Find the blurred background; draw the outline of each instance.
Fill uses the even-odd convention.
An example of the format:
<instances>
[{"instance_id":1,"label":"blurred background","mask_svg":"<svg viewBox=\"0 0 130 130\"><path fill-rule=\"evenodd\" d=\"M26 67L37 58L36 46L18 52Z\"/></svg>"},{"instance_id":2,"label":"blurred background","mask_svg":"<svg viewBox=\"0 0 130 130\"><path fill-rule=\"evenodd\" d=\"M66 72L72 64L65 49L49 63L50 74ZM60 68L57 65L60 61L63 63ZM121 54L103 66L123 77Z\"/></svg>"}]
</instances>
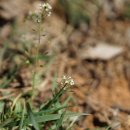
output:
<instances>
[{"instance_id":1,"label":"blurred background","mask_svg":"<svg viewBox=\"0 0 130 130\"><path fill-rule=\"evenodd\" d=\"M126 130L130 130L130 54L130 0L50 0L49 2L53 8L51 16L47 18L43 24L44 29L43 33L44 37L41 39L41 43L39 48L39 52L44 55L41 59L40 65L38 69L38 87L39 93L37 97L37 101L42 101L50 95L50 88L55 86L54 80L55 81L65 75L71 76L75 80L75 85L73 89L73 101L76 102L77 106L73 108L73 111L91 113L91 115L82 117L75 123L75 130L84 130L98 128L103 128L109 125L111 129ZM10 96L16 96L20 88L27 89L31 86L31 71L34 69L33 60L31 66L26 63L31 61L31 56L35 54L36 38L33 29L36 26L26 20L29 10L36 10L36 5L43 0L0 0L0 99ZM2 93L4 88L8 89L6 93ZM31 50L31 55L27 54Z\"/></svg>"}]
</instances>

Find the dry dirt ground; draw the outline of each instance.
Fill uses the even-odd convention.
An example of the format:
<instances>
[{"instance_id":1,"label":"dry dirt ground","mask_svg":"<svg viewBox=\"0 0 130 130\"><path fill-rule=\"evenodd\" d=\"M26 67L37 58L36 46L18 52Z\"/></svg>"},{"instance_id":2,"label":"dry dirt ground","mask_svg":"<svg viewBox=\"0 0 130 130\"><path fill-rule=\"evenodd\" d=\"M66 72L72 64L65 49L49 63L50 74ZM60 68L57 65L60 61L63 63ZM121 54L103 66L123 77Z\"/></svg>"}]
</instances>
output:
<instances>
[{"instance_id":1,"label":"dry dirt ground","mask_svg":"<svg viewBox=\"0 0 130 130\"><path fill-rule=\"evenodd\" d=\"M40 100L46 96L44 91L50 91L44 86L49 86L56 71L57 73L57 77L61 77L64 75L68 75L72 77L75 81L75 85L73 89L73 95L77 105L73 110L83 112L90 113L90 115L81 117L75 126L75 130L84 130L87 128L93 129L98 127L103 128L109 125L112 129L123 130L130 130L130 50L130 23L129 19L115 18L111 19L107 19L105 14L101 11L97 21L96 17L92 20L90 25L84 25L80 29L75 29L65 23L61 17L55 13L49 18L45 21L45 28L48 36L42 40L45 44L41 44L41 52L47 51L48 54L55 53L55 59L50 66L51 69L45 77L41 85L39 94ZM14 18L17 22L18 30L23 32L25 24L21 23L27 11L30 5L25 8L20 9L18 8L19 13L14 12L8 14L8 10L12 10L7 5L0 6L7 8L7 12L1 12L1 19L0 23L1 27L0 36L1 38L0 43L1 49L3 46L3 41L7 39L10 34L11 27L10 23ZM100 55L96 57L88 54L90 47L91 49L96 48L97 44L103 44L113 47L121 48L121 52L113 55L108 58L103 58L104 55L111 53L109 50L104 51L100 50L101 51ZM20 70L20 74L21 78L27 87L29 86L30 71L24 66ZM18 48L12 45L14 50ZM19 4L24 2L19 0ZM18 14L21 13L20 19ZM16 42L19 39L15 38ZM2 75L2 69L1 72ZM14 85L14 83L11 84Z\"/></svg>"}]
</instances>

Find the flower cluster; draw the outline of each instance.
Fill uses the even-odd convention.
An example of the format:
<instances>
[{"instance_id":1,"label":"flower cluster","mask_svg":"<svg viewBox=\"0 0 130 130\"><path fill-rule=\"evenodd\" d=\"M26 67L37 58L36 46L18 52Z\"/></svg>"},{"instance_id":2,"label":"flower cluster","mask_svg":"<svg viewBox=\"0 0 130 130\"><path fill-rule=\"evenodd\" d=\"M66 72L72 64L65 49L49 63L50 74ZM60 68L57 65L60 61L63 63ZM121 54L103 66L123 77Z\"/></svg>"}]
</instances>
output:
<instances>
[{"instance_id":1,"label":"flower cluster","mask_svg":"<svg viewBox=\"0 0 130 130\"><path fill-rule=\"evenodd\" d=\"M43 22L43 21L46 16L50 16L51 14L52 8L50 4L48 3L41 3L36 6L36 10L34 12L30 12L29 14L29 17L28 18L33 21L37 23L39 23Z\"/></svg>"},{"instance_id":2,"label":"flower cluster","mask_svg":"<svg viewBox=\"0 0 130 130\"><path fill-rule=\"evenodd\" d=\"M45 11L46 15L49 16L51 15L51 12L52 8L50 4L48 3L44 3L39 5L41 11Z\"/></svg>"},{"instance_id":3,"label":"flower cluster","mask_svg":"<svg viewBox=\"0 0 130 130\"><path fill-rule=\"evenodd\" d=\"M74 80L70 77L63 76L62 83L63 84L67 84L71 86L75 85L74 84Z\"/></svg>"}]
</instances>

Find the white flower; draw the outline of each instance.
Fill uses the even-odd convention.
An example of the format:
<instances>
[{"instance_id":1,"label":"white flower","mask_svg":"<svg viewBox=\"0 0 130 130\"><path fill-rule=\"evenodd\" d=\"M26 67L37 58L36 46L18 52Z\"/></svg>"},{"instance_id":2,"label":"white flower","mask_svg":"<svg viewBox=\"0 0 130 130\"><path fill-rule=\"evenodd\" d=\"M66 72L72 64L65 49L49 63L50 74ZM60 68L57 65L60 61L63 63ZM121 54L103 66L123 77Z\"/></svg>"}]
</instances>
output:
<instances>
[{"instance_id":1,"label":"white flower","mask_svg":"<svg viewBox=\"0 0 130 130\"><path fill-rule=\"evenodd\" d=\"M74 85L74 80L72 79L71 78L70 83L71 86Z\"/></svg>"},{"instance_id":2,"label":"white flower","mask_svg":"<svg viewBox=\"0 0 130 130\"><path fill-rule=\"evenodd\" d=\"M66 76L63 76L64 81L66 78Z\"/></svg>"},{"instance_id":3,"label":"white flower","mask_svg":"<svg viewBox=\"0 0 130 130\"><path fill-rule=\"evenodd\" d=\"M42 9L46 11L46 15L49 16L51 15L51 12L52 8L50 4L49 3L45 3L43 4L42 5Z\"/></svg>"},{"instance_id":4,"label":"white flower","mask_svg":"<svg viewBox=\"0 0 130 130\"><path fill-rule=\"evenodd\" d=\"M51 16L52 11L51 13L52 8L50 4L48 3L38 3L40 4L36 4L35 7L35 11L31 12L29 12L28 19L31 20L36 23L42 23L46 16Z\"/></svg>"},{"instance_id":5,"label":"white flower","mask_svg":"<svg viewBox=\"0 0 130 130\"><path fill-rule=\"evenodd\" d=\"M51 16L51 12L48 12L47 16Z\"/></svg>"},{"instance_id":6,"label":"white flower","mask_svg":"<svg viewBox=\"0 0 130 130\"><path fill-rule=\"evenodd\" d=\"M43 4L41 3L38 5L39 9L42 9L43 8Z\"/></svg>"},{"instance_id":7,"label":"white flower","mask_svg":"<svg viewBox=\"0 0 130 130\"><path fill-rule=\"evenodd\" d=\"M70 77L63 76L63 79L62 84L67 84L73 86L74 84L74 80Z\"/></svg>"},{"instance_id":8,"label":"white flower","mask_svg":"<svg viewBox=\"0 0 130 130\"><path fill-rule=\"evenodd\" d=\"M68 84L70 82L67 80L66 79L65 84Z\"/></svg>"},{"instance_id":9,"label":"white flower","mask_svg":"<svg viewBox=\"0 0 130 130\"><path fill-rule=\"evenodd\" d=\"M49 3L45 3L41 5L42 7L43 8L47 11L51 10L52 8L50 4Z\"/></svg>"}]
</instances>

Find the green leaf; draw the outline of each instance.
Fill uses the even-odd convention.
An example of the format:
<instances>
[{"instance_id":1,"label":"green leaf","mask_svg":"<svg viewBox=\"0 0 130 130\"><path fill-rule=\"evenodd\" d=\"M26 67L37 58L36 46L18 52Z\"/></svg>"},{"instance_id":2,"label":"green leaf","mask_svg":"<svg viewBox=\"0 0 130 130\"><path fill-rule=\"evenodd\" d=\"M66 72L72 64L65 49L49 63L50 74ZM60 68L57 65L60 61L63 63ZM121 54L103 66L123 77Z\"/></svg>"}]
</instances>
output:
<instances>
[{"instance_id":1,"label":"green leaf","mask_svg":"<svg viewBox=\"0 0 130 130\"><path fill-rule=\"evenodd\" d=\"M61 118L62 114L47 114L49 115L39 116L41 115L36 116L35 114L35 120L39 123L43 123L44 122L57 120ZM67 118L77 116L81 116L85 115L85 116L90 114L82 113L76 113L71 112L67 113L63 116ZM31 123L31 121L27 119L25 122L26 123Z\"/></svg>"},{"instance_id":2,"label":"green leaf","mask_svg":"<svg viewBox=\"0 0 130 130\"><path fill-rule=\"evenodd\" d=\"M5 103L2 101L0 103L0 114L3 112Z\"/></svg>"},{"instance_id":3,"label":"green leaf","mask_svg":"<svg viewBox=\"0 0 130 130\"><path fill-rule=\"evenodd\" d=\"M69 107L70 106L65 105L67 106L63 105L65 106L55 107L50 109L44 110L43 110L38 113L39 115L44 114L50 113L50 114L58 111Z\"/></svg>"},{"instance_id":4,"label":"green leaf","mask_svg":"<svg viewBox=\"0 0 130 130\"><path fill-rule=\"evenodd\" d=\"M14 119L12 118L10 118L5 121L1 123L0 124L0 128L6 127L10 125L10 124L14 122Z\"/></svg>"},{"instance_id":5,"label":"green leaf","mask_svg":"<svg viewBox=\"0 0 130 130\"><path fill-rule=\"evenodd\" d=\"M52 99L40 109L44 110L46 109L50 107L52 107L50 106L60 100L61 96L66 92L66 87L64 87L60 89L58 93L56 93Z\"/></svg>"},{"instance_id":6,"label":"green leaf","mask_svg":"<svg viewBox=\"0 0 130 130\"><path fill-rule=\"evenodd\" d=\"M29 117L30 123L32 123L32 124L36 130L40 130L39 127L38 122L37 124L37 120L34 115L31 108L29 103L26 103L26 106Z\"/></svg>"},{"instance_id":7,"label":"green leaf","mask_svg":"<svg viewBox=\"0 0 130 130\"><path fill-rule=\"evenodd\" d=\"M22 115L19 127L19 130L22 130L23 126L24 119L25 111L25 105L24 103L23 112L22 110Z\"/></svg>"},{"instance_id":8,"label":"green leaf","mask_svg":"<svg viewBox=\"0 0 130 130\"><path fill-rule=\"evenodd\" d=\"M46 62L49 62L53 57L54 56L49 56L42 54L38 54L37 57L37 60L42 60ZM34 62L35 62L36 58L36 57L31 57L31 61Z\"/></svg>"},{"instance_id":9,"label":"green leaf","mask_svg":"<svg viewBox=\"0 0 130 130\"><path fill-rule=\"evenodd\" d=\"M61 130L59 129L63 126L62 125L66 111L65 110L58 121L57 120L57 124L56 127L57 125L57 130Z\"/></svg>"}]
</instances>

